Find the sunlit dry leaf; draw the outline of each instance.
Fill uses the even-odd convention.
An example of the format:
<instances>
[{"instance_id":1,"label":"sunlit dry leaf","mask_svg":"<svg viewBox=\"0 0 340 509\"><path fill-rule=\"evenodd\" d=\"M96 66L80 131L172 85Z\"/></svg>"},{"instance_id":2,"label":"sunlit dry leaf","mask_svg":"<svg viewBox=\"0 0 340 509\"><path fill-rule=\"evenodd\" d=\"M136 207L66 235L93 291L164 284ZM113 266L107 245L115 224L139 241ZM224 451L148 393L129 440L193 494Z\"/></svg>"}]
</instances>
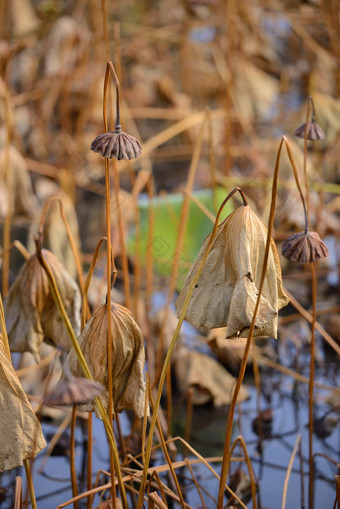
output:
<instances>
[{"instance_id":1,"label":"sunlit dry leaf","mask_svg":"<svg viewBox=\"0 0 340 509\"><path fill-rule=\"evenodd\" d=\"M36 255L32 255L23 265L6 298L4 303L6 322L11 350L17 352L30 351L35 355L36 359L40 359L39 349L43 341L50 343L68 351L70 347L70 341L51 292L46 274L40 264ZM54 254L46 250L42 250L45 259L49 265L55 278L59 292L69 318L76 334L80 332L80 315L81 301L79 287Z\"/></svg>"},{"instance_id":2,"label":"sunlit dry leaf","mask_svg":"<svg viewBox=\"0 0 340 509\"><path fill-rule=\"evenodd\" d=\"M112 358L112 371L111 375L113 387L114 411L121 412L126 409L132 409L136 415L141 418L144 414L145 400L145 384L143 376L145 357L143 337L138 326L126 308L117 304L111 304ZM107 356L107 340L108 312L107 305L105 304L98 309L87 323L78 340L81 348L94 380L100 383L107 389L108 385ZM68 359L71 372L75 376L83 376L75 351L71 350ZM105 406L108 407L108 389L101 398ZM90 411L96 410L94 402L85 406L83 410Z\"/></svg>"},{"instance_id":3,"label":"sunlit dry leaf","mask_svg":"<svg viewBox=\"0 0 340 509\"><path fill-rule=\"evenodd\" d=\"M238 207L218 228L217 233L203 270L198 279L186 313L185 319L197 327L204 327L208 329L226 326L226 337L246 337L253 317L261 274L267 234L267 230L265 226L248 205ZM284 292L282 284L280 263L275 244L272 240L265 279L255 324L254 336L265 335L277 337L277 320L278 310L288 303L288 299ZM205 241L187 276L182 289L176 303L179 315L182 308L190 285L200 264L210 238L210 235Z\"/></svg>"},{"instance_id":4,"label":"sunlit dry leaf","mask_svg":"<svg viewBox=\"0 0 340 509\"><path fill-rule=\"evenodd\" d=\"M33 191L29 174L28 174L26 162L17 149L11 145L8 150L4 147L0 152L0 217L5 217L11 208L13 214L32 216L37 206L37 203ZM9 169L9 175L10 197L7 191L6 182L6 170Z\"/></svg>"},{"instance_id":5,"label":"sunlit dry leaf","mask_svg":"<svg viewBox=\"0 0 340 509\"><path fill-rule=\"evenodd\" d=\"M174 361L174 367L176 375L176 382L181 392L186 393L189 389L193 389L192 400L195 405L205 404L211 400L215 406L227 405L230 403L235 385L236 379L231 375L214 359L201 353L194 351L190 351L183 347ZM241 388L238 400L240 402L248 399L248 392L246 388L242 387Z\"/></svg>"},{"instance_id":6,"label":"sunlit dry leaf","mask_svg":"<svg viewBox=\"0 0 340 509\"><path fill-rule=\"evenodd\" d=\"M42 432L41 426L30 404L13 367L7 356L1 336L0 337L0 383L1 387L0 396L0 472L14 468L22 465L24 459L34 458L46 445Z\"/></svg>"}]
</instances>

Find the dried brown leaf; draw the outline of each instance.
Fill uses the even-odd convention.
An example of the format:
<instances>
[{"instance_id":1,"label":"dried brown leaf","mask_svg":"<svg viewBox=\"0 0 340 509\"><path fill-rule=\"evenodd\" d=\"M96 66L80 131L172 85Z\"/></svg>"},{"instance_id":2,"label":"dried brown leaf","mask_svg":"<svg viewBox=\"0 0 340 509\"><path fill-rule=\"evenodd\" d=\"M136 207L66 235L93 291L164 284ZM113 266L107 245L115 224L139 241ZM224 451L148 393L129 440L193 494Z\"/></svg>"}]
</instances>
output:
<instances>
[{"instance_id":1,"label":"dried brown leaf","mask_svg":"<svg viewBox=\"0 0 340 509\"><path fill-rule=\"evenodd\" d=\"M111 304L112 356L112 371L111 375L113 387L114 411L121 412L126 409L132 409L138 417L142 417L144 413L145 401L145 384L143 376L145 357L143 336L138 326L127 309L117 304ZM106 304L98 308L87 324L78 339L81 348L94 380L102 384L107 389L101 397L105 406L108 407L107 341L108 313ZM82 376L82 371L79 365L75 351L71 350L68 359L71 372L75 376ZM90 411L95 410L95 405L91 403L85 406L83 410Z\"/></svg>"},{"instance_id":2,"label":"dried brown leaf","mask_svg":"<svg viewBox=\"0 0 340 509\"><path fill-rule=\"evenodd\" d=\"M184 318L197 327L204 327L208 329L226 326L226 337L246 337L251 323L255 307L261 275L267 234L267 230L265 226L248 205L239 207L222 223L218 227L217 233L203 270L199 277ZM267 269L259 307L255 323L254 336L265 335L277 337L277 320L278 310L288 303L288 299L283 290L279 257L274 243L272 240L268 261ZM210 236L208 236L190 270L176 303L179 315L182 308L189 288L204 255Z\"/></svg>"},{"instance_id":3,"label":"dried brown leaf","mask_svg":"<svg viewBox=\"0 0 340 509\"><path fill-rule=\"evenodd\" d=\"M70 347L70 341L51 292L49 286L46 274L40 264L36 255L32 255L23 265L4 302L6 322L11 351L17 352L30 351L35 355L36 359L40 359L39 349L43 341L50 343L68 351ZM79 334L80 326L80 315L81 301L79 287L54 254L44 249L43 254L52 271L64 305L69 318L76 334Z\"/></svg>"},{"instance_id":4,"label":"dried brown leaf","mask_svg":"<svg viewBox=\"0 0 340 509\"><path fill-rule=\"evenodd\" d=\"M176 375L176 382L181 392L186 393L189 389L193 389L192 402L197 405L204 404L210 401L216 406L226 405L230 404L236 380L233 376L214 359L201 353L194 351L190 351L183 347L174 362L174 367ZM246 388L241 387L238 402L248 399L248 392Z\"/></svg>"},{"instance_id":5,"label":"dried brown leaf","mask_svg":"<svg viewBox=\"0 0 340 509\"><path fill-rule=\"evenodd\" d=\"M24 459L34 458L46 445L42 432L41 426L23 390L17 375L12 365L7 356L1 336L0 339L0 383L1 387L0 396L0 472L14 468L22 465Z\"/></svg>"}]
</instances>

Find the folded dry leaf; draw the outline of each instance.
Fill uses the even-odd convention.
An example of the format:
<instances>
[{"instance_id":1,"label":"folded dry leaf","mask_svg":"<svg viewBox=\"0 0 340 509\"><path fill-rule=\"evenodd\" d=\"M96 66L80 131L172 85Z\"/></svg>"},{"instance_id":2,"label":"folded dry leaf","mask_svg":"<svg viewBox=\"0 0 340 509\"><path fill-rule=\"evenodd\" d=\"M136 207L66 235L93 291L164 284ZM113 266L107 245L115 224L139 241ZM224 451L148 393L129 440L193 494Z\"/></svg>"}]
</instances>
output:
<instances>
[{"instance_id":1,"label":"folded dry leaf","mask_svg":"<svg viewBox=\"0 0 340 509\"><path fill-rule=\"evenodd\" d=\"M36 255L32 255L23 265L4 302L6 323L11 350L16 352L31 351L35 356L40 361L39 349L43 341L53 344L64 350L70 350L70 341L51 292L47 277ZM62 300L75 333L79 335L80 327L80 316L81 300L79 287L53 253L45 249L41 251L52 271Z\"/></svg>"},{"instance_id":2,"label":"folded dry leaf","mask_svg":"<svg viewBox=\"0 0 340 509\"><path fill-rule=\"evenodd\" d=\"M176 382L180 391L186 393L189 389L193 389L192 398L193 404L198 405L205 404L212 401L215 406L227 405L230 404L236 381L236 379L222 366L214 359L204 354L194 351L190 351L183 347L174 362L174 367L176 375ZM245 387L241 387L240 393L238 399L239 402L245 401L248 397L248 392Z\"/></svg>"},{"instance_id":3,"label":"folded dry leaf","mask_svg":"<svg viewBox=\"0 0 340 509\"><path fill-rule=\"evenodd\" d=\"M21 466L24 459L34 458L46 445L42 432L41 425L34 412L20 383L19 379L12 365L7 356L4 345L0 335L0 383L1 387L0 396L0 472Z\"/></svg>"},{"instance_id":4,"label":"folded dry leaf","mask_svg":"<svg viewBox=\"0 0 340 509\"><path fill-rule=\"evenodd\" d=\"M251 323L256 303L261 275L267 235L267 230L265 226L248 205L238 207L225 221L218 226L217 233L206 261L203 270L198 279L184 318L198 328L203 327L208 329L227 326L226 337L246 337ZM255 322L254 336L270 336L277 337L278 310L288 303L288 299L283 289L279 257L273 239L268 258L268 263L260 303ZM210 237L208 236L190 270L176 303L179 316L183 307L188 291L206 250Z\"/></svg>"},{"instance_id":5,"label":"folded dry leaf","mask_svg":"<svg viewBox=\"0 0 340 509\"><path fill-rule=\"evenodd\" d=\"M145 385L143 374L145 359L144 343L141 331L128 310L123 306L116 304L111 304L112 359L112 376L114 412L121 412L126 409L132 409L138 418L144 416L145 400ZM108 308L106 304L100 306L88 322L78 339L81 348L94 380L100 383L108 389L107 353ZM82 369L78 362L75 351L71 350L68 359L70 370L74 376L83 376ZM101 397L104 404L108 409L108 390L107 389ZM89 403L82 408L86 411L96 410L95 403Z\"/></svg>"}]
</instances>

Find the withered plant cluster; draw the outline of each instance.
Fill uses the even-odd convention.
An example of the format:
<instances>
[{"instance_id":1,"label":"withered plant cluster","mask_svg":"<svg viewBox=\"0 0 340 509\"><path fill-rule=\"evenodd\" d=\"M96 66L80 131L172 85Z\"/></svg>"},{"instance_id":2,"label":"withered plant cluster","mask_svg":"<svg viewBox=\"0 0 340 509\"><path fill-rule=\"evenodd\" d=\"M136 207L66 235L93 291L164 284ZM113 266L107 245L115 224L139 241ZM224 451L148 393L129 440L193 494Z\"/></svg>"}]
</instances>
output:
<instances>
[{"instance_id":1,"label":"withered plant cluster","mask_svg":"<svg viewBox=\"0 0 340 509\"><path fill-rule=\"evenodd\" d=\"M88 1L3 0L0 5L0 423L0 506L11 507L137 508L290 507L340 507L340 466L334 438L340 419L339 361L340 349L339 289L340 173L338 160L340 119L339 74L340 20L336 1L288 2L194 0ZM69 465L68 492L44 499L41 480L64 435ZM288 429L281 433L278 418L286 411L274 405L276 396L290 401L296 420L287 417ZM290 456L265 458L270 441L276 440ZM84 461L80 465L76 435L82 430ZM293 474L300 483L300 490L290 490L289 481ZM51 439L46 432L46 421L52 421L56 432ZM204 431L204 416L208 408L211 429ZM94 444L104 449L97 462ZM252 431L246 431L250 415Z\"/></svg>"}]
</instances>

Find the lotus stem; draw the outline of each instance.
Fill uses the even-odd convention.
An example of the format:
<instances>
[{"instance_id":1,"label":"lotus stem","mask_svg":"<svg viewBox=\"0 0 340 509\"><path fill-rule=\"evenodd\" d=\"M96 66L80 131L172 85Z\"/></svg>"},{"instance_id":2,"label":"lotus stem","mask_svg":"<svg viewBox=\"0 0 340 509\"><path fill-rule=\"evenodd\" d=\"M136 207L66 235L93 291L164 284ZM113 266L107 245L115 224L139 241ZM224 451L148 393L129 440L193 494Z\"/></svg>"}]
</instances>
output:
<instances>
[{"instance_id":1,"label":"lotus stem","mask_svg":"<svg viewBox=\"0 0 340 509\"><path fill-rule=\"evenodd\" d=\"M149 429L149 433L146 446L143 475L142 476L137 505L137 509L142 509L144 494L147 478L148 468L150 460L153 436L157 420L157 416L164 384L166 377L172 354L176 344L189 303L197 281L202 271L213 244L217 232L220 216L226 204L229 200L237 191L241 193L241 196L245 196L241 192L240 188L235 187L224 200L221 205L217 214L214 226L205 252L201 262L190 286L179 318L177 326L167 352L164 362L158 385L157 395L156 393L154 408Z\"/></svg>"}]
</instances>

